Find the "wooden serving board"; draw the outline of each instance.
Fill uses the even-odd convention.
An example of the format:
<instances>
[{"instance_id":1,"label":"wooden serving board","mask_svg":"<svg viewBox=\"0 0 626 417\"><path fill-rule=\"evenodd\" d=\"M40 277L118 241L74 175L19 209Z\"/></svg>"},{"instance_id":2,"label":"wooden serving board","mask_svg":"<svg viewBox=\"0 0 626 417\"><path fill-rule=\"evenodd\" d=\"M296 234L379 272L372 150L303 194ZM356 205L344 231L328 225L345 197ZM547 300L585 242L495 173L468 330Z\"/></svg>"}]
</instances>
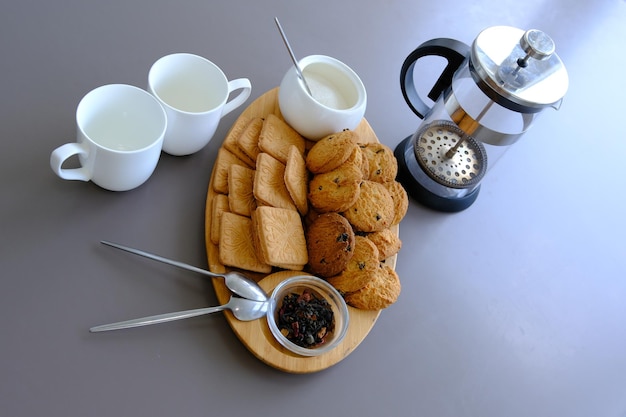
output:
<instances>
[{"instance_id":1,"label":"wooden serving board","mask_svg":"<svg viewBox=\"0 0 626 417\"><path fill-rule=\"evenodd\" d=\"M316 357L304 357L292 353L280 345L273 337L265 318L249 322L238 321L228 310L224 314L229 324L238 338L256 357L265 363L280 370L291 373L310 373L323 370L339 362L349 355L365 338L373 327L381 311L360 310L349 306L349 326L345 338L336 349ZM218 247L210 240L211 220L211 203L216 193L213 189L214 168L208 189L205 211L205 236L207 256L210 271L222 274L227 269L219 262ZM278 104L278 87L267 92L258 98L238 117L243 118L264 117L270 114L274 114L282 118ZM293 276L306 274L301 271L281 271L265 276L253 273L246 274L256 280L266 292L271 293L277 284L283 280ZM377 136L364 118L355 130L359 135L362 142L378 142ZM226 303L231 295L220 277L212 280L219 303ZM385 261L390 267L395 268L396 256Z\"/></svg>"}]
</instances>

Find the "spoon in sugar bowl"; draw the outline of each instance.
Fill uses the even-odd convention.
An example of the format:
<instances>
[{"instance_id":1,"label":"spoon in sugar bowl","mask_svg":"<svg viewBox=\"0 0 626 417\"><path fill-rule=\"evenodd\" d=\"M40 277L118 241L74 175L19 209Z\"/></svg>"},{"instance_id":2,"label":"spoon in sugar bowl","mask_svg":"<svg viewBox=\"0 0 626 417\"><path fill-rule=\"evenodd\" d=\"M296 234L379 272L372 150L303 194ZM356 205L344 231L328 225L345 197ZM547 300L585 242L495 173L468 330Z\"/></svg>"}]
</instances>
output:
<instances>
[{"instance_id":1,"label":"spoon in sugar bowl","mask_svg":"<svg viewBox=\"0 0 626 417\"><path fill-rule=\"evenodd\" d=\"M245 299L263 302L268 300L268 295L256 282L244 275L235 271L231 271L224 274L215 273L190 265L177 261L165 258L161 256L107 241L101 241L101 243L134 254L191 271L215 278L224 278L224 282L227 288L233 293Z\"/></svg>"},{"instance_id":2,"label":"spoon in sugar bowl","mask_svg":"<svg viewBox=\"0 0 626 417\"><path fill-rule=\"evenodd\" d=\"M275 17L275 22L285 45L294 64L298 77L302 81L305 88L310 96L314 96L313 95L310 88L305 79L301 69L293 51L287 38L277 17Z\"/></svg>"}]
</instances>

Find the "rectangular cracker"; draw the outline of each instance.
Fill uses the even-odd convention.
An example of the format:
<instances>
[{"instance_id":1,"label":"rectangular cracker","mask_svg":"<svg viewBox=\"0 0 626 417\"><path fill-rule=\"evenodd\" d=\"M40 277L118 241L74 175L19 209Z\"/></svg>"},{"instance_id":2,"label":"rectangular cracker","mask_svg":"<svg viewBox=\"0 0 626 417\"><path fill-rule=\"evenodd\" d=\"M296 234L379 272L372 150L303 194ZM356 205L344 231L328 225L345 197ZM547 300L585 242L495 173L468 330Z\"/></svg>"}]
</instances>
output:
<instances>
[{"instance_id":1,"label":"rectangular cracker","mask_svg":"<svg viewBox=\"0 0 626 417\"><path fill-rule=\"evenodd\" d=\"M237 139L237 144L248 157L255 161L260 152L259 145L258 147L260 133L264 123L264 119L260 117L252 118Z\"/></svg>"},{"instance_id":2,"label":"rectangular cracker","mask_svg":"<svg viewBox=\"0 0 626 417\"><path fill-rule=\"evenodd\" d=\"M270 206L288 209L298 211L290 196L285 184L284 178L285 172L285 165L265 152L261 152L257 158L253 192L256 199L262 203Z\"/></svg>"},{"instance_id":3,"label":"rectangular cracker","mask_svg":"<svg viewBox=\"0 0 626 417\"><path fill-rule=\"evenodd\" d=\"M219 242L220 225L223 212L229 211L229 203L227 195L223 194L215 194L212 201L211 216L211 221L210 238L213 243L217 245Z\"/></svg>"},{"instance_id":4,"label":"rectangular cracker","mask_svg":"<svg viewBox=\"0 0 626 417\"><path fill-rule=\"evenodd\" d=\"M263 206L256 209L254 214L255 218L255 225L254 230L257 234L257 252L261 251L261 258L268 264L279 267L288 267L294 270L301 270L308 261L308 255L304 231L301 218L298 212L293 210Z\"/></svg>"},{"instance_id":5,"label":"rectangular cracker","mask_svg":"<svg viewBox=\"0 0 626 417\"><path fill-rule=\"evenodd\" d=\"M255 174L255 170L234 164L229 167L228 182L228 200L230 211L234 213L250 217L252 212L256 207L256 200L253 193L253 187Z\"/></svg>"},{"instance_id":6,"label":"rectangular cracker","mask_svg":"<svg viewBox=\"0 0 626 417\"><path fill-rule=\"evenodd\" d=\"M255 158L251 158L240 148L238 144L238 140L241 135L244 131L246 127L249 123L249 119L243 117L239 117L231 128L224 140L222 146L227 150L232 153L245 163L245 164L251 168L254 168Z\"/></svg>"},{"instance_id":7,"label":"rectangular cracker","mask_svg":"<svg viewBox=\"0 0 626 417\"><path fill-rule=\"evenodd\" d=\"M292 145L289 150L288 157L285 168L284 177L285 185L293 202L295 203L297 209L303 217L308 211L308 201L307 197L308 189L308 173L304 156L298 151L296 147Z\"/></svg>"},{"instance_id":8,"label":"rectangular cracker","mask_svg":"<svg viewBox=\"0 0 626 417\"><path fill-rule=\"evenodd\" d=\"M224 212L221 221L220 233L219 256L220 261L225 265L238 268L263 273L271 273L272 267L260 261L257 255L255 247L251 236L253 232L251 219L247 217L228 212Z\"/></svg>"},{"instance_id":9,"label":"rectangular cracker","mask_svg":"<svg viewBox=\"0 0 626 417\"><path fill-rule=\"evenodd\" d=\"M227 270L219 260L219 252L218 245L213 242L211 238L211 233L213 230L213 225L214 223L212 218L213 214L213 208L214 196L217 195L212 189L208 189L207 196L205 214L205 241L207 257L207 261L210 271L217 273L223 273Z\"/></svg>"},{"instance_id":10,"label":"rectangular cracker","mask_svg":"<svg viewBox=\"0 0 626 417\"><path fill-rule=\"evenodd\" d=\"M235 164L246 167L248 166L236 156L221 146L218 151L215 163L213 182L213 188L215 192L223 194L228 194L228 175L229 167L233 164Z\"/></svg>"},{"instance_id":11,"label":"rectangular cracker","mask_svg":"<svg viewBox=\"0 0 626 417\"><path fill-rule=\"evenodd\" d=\"M259 147L261 151L269 154L284 164L286 163L290 146L294 144L300 153L304 155L305 149L305 140L301 135L285 122L276 115L269 114L266 118L259 136Z\"/></svg>"},{"instance_id":12,"label":"rectangular cracker","mask_svg":"<svg viewBox=\"0 0 626 417\"><path fill-rule=\"evenodd\" d=\"M257 206L257 208L253 211L251 216L252 226L252 238L255 249L258 259L262 262L268 264L262 250L261 243L259 239L260 234L259 230L258 215L257 215L259 207L265 207L263 206Z\"/></svg>"}]
</instances>

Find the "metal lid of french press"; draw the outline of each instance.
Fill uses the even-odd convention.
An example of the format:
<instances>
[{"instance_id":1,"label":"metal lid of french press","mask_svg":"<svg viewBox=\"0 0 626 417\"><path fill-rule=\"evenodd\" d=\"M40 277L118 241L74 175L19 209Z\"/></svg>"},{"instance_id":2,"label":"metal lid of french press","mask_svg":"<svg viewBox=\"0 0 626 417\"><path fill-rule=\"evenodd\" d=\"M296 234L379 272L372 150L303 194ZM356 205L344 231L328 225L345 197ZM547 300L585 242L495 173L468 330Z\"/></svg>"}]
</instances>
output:
<instances>
[{"instance_id":1,"label":"metal lid of french press","mask_svg":"<svg viewBox=\"0 0 626 417\"><path fill-rule=\"evenodd\" d=\"M555 44L549 36L540 30L532 29L527 31L507 26L494 26L486 29L480 33L474 41L471 49L470 64L474 78L481 90L497 103L509 109L524 113L536 113L547 107L558 108L567 90L569 82L567 72L563 63L555 52Z\"/></svg>"}]
</instances>

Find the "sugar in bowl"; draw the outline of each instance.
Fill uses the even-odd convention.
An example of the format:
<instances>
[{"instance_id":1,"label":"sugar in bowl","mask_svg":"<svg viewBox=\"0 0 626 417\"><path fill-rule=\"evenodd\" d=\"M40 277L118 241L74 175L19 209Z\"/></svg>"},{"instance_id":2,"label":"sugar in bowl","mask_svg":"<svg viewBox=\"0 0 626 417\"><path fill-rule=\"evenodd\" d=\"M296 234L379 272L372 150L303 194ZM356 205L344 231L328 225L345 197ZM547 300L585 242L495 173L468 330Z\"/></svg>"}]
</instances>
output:
<instances>
[{"instance_id":1,"label":"sugar in bowl","mask_svg":"<svg viewBox=\"0 0 626 417\"><path fill-rule=\"evenodd\" d=\"M333 133L346 129L355 129L361 121L365 113L367 101L366 90L360 78L352 69L342 62L334 58L323 55L311 55L300 59L299 64L304 78L312 94L310 94L300 78L295 66L291 67L284 76L280 84L278 98L280 110L285 120L297 131L306 138L315 141Z\"/></svg>"}]
</instances>

